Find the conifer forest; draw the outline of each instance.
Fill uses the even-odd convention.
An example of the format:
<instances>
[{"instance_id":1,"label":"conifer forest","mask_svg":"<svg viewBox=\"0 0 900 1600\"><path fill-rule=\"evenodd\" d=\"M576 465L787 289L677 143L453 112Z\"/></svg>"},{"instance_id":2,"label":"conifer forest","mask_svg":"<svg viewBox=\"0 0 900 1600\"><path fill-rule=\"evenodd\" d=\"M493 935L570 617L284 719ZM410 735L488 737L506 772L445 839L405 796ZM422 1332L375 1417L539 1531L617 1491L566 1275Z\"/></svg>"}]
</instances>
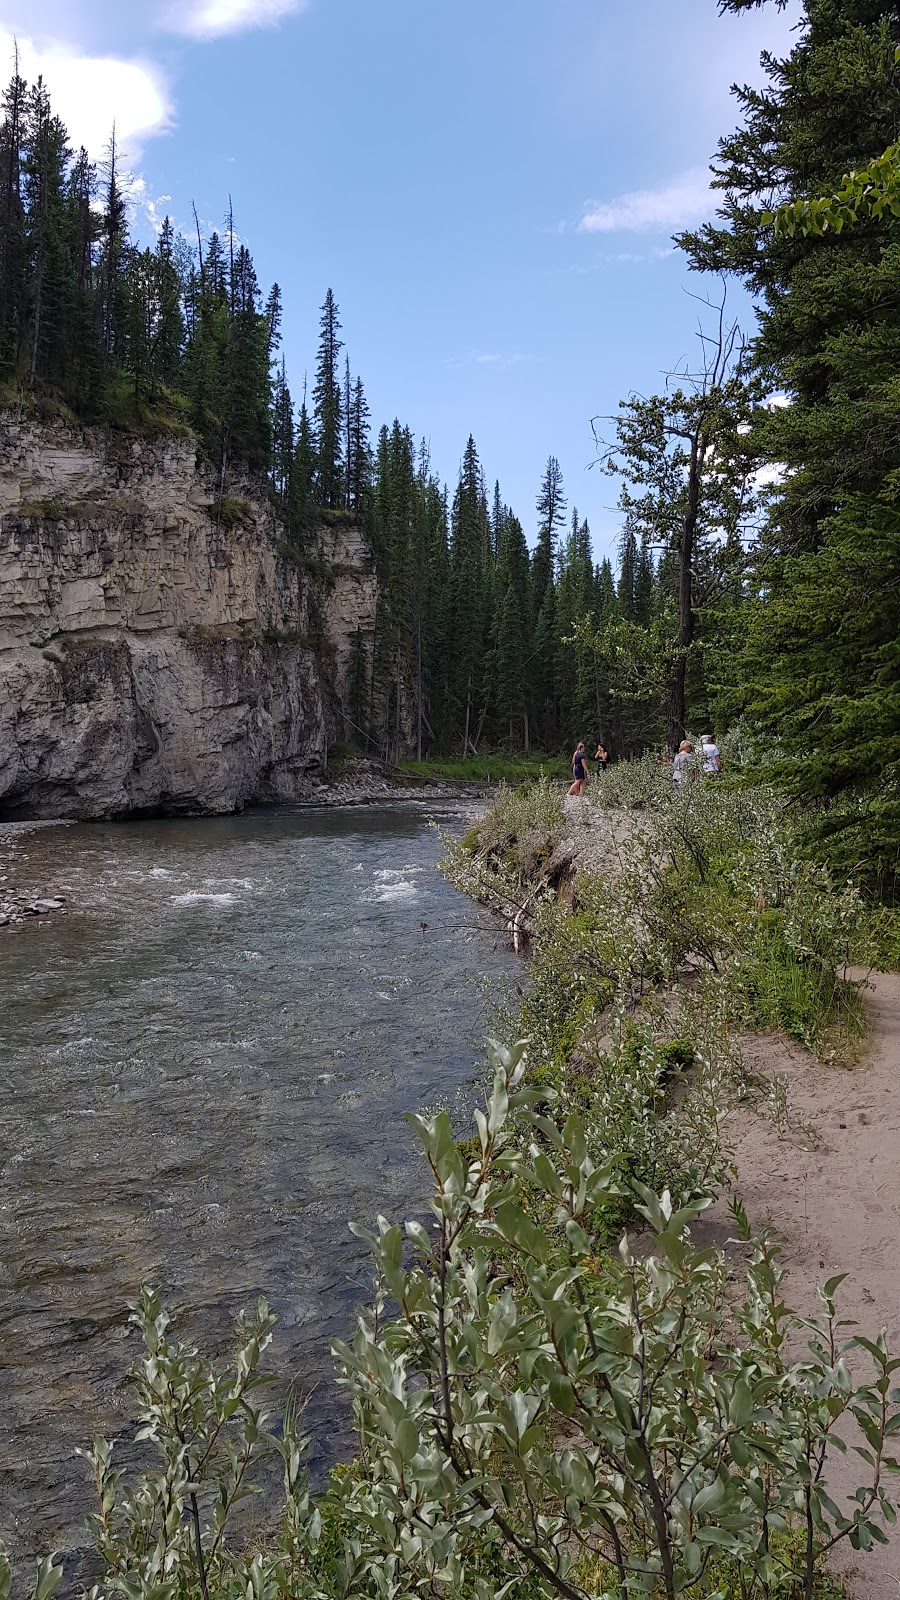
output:
<instances>
[{"instance_id":1,"label":"conifer forest","mask_svg":"<svg viewBox=\"0 0 900 1600\"><path fill-rule=\"evenodd\" d=\"M73 34L11 40L13 73L0 100L0 973L0 1598L107 1600L883 1600L900 1582L897 1201L900 971L900 9L886 0L529 0L447 6L386 0L189 0L57 7ZM106 148L74 91L147 92L128 129L171 136L165 217L152 152L112 130ZM752 82L715 80L723 61L749 62ZM571 200L590 169L606 198Z\"/></svg>"},{"instance_id":2,"label":"conifer forest","mask_svg":"<svg viewBox=\"0 0 900 1600\"><path fill-rule=\"evenodd\" d=\"M591 537L553 455L535 466L535 506L509 507L470 435L454 482L444 484L417 429L398 419L377 427L345 345L334 292L323 300L313 379L298 404L280 347L281 289L262 287L231 217L207 239L164 220L151 246L133 237L114 137L99 168L72 146L44 85L13 76L3 99L0 186L0 374L6 390L57 402L81 420L138 428L192 427L217 470L223 502L237 473L266 480L297 562L315 561L315 527L324 519L353 519L366 529L380 582L375 631L354 640L347 699L353 741L386 759L500 749L559 753L581 737L603 739L617 758L678 741L689 728L741 720L768 742L779 782L823 807L823 825L838 853L882 871L898 827L897 445L892 413L899 319L893 282L895 207L835 227L779 226L769 207L836 190L861 155L888 149L896 131L895 21L889 7L810 3L806 28L786 61L770 60L767 91L739 93L740 128L722 138L713 163L719 218L677 240L701 301L694 349L655 396L624 396L616 416L593 418L595 470L612 474L623 520L617 564L593 559ZM759 327L743 329L728 316L728 280L739 279L757 299ZM722 0L724 12L747 9L748 0Z\"/></svg>"}]
</instances>

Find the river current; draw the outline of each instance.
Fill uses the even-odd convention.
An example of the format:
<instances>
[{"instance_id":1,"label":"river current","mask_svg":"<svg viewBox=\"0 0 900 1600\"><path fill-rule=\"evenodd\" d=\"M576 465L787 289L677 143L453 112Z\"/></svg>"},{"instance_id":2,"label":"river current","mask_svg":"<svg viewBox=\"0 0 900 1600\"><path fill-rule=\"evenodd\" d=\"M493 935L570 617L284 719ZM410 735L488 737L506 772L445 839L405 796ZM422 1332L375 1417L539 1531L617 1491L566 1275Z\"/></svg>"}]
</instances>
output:
<instances>
[{"instance_id":1,"label":"river current","mask_svg":"<svg viewBox=\"0 0 900 1600\"><path fill-rule=\"evenodd\" d=\"M122 1441L123 1462L131 1457L132 1401L124 1375L138 1351L125 1306L143 1281L159 1284L183 1334L212 1352L226 1351L237 1310L265 1294L280 1318L268 1367L312 1396L307 1417L317 1467L352 1447L329 1353L329 1339L348 1335L372 1279L365 1252L348 1230L348 1221L420 1208L427 1183L401 1113L471 1094L483 1026L483 979L504 980L516 970L504 938L490 918L451 888L438 872L440 841L430 822L459 828L463 814L415 804L374 809L268 811L231 818L49 827L18 841L11 878L66 893L72 910L0 935L2 1106L0 1122L0 1536L21 1554L83 1545L81 1523L91 1506L86 1466L74 1452L99 1431Z\"/></svg>"}]
</instances>

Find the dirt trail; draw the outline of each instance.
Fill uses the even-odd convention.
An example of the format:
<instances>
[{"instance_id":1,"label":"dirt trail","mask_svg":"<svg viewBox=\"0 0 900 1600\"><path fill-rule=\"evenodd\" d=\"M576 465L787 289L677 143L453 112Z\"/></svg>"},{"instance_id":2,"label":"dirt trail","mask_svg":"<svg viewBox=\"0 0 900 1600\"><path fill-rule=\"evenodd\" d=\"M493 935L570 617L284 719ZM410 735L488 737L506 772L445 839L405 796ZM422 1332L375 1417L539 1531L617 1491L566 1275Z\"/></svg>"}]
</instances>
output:
<instances>
[{"instance_id":1,"label":"dirt trail","mask_svg":"<svg viewBox=\"0 0 900 1600\"><path fill-rule=\"evenodd\" d=\"M737 1189L755 1229L770 1225L783 1245L788 1303L804 1314L816 1310L816 1286L839 1271L848 1274L837 1299L843 1315L856 1321L858 1332L871 1339L884 1327L893 1354L900 1350L900 975L873 975L865 992L871 1032L871 1046L863 1063L852 1070L825 1066L800 1047L776 1036L755 1036L745 1041L744 1053L748 1066L763 1078L783 1077L787 1082L787 1127L776 1128L771 1118L740 1106L727 1118L724 1130L738 1166ZM900 1526L890 1530L889 1544L861 1557L842 1544L836 1564L857 1600L900 1600ZM846 1458L836 1457L830 1473L830 1489L839 1502L862 1478L866 1467L850 1452ZM726 1204L720 1201L707 1215L701 1234L706 1242L723 1242L730 1232ZM900 1481L890 1475L888 1493L900 1498Z\"/></svg>"}]
</instances>

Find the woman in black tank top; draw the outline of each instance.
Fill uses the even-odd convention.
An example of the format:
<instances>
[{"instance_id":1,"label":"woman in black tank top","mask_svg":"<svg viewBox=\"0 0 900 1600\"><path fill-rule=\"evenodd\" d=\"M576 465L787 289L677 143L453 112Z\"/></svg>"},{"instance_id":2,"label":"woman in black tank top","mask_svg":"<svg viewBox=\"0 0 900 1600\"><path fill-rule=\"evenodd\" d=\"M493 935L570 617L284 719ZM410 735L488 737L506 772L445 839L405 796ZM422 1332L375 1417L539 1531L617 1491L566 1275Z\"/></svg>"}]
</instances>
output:
<instances>
[{"instance_id":1,"label":"woman in black tank top","mask_svg":"<svg viewBox=\"0 0 900 1600\"><path fill-rule=\"evenodd\" d=\"M568 791L569 795L579 796L583 794L587 778L585 747L583 742L579 742L572 759L573 782Z\"/></svg>"}]
</instances>

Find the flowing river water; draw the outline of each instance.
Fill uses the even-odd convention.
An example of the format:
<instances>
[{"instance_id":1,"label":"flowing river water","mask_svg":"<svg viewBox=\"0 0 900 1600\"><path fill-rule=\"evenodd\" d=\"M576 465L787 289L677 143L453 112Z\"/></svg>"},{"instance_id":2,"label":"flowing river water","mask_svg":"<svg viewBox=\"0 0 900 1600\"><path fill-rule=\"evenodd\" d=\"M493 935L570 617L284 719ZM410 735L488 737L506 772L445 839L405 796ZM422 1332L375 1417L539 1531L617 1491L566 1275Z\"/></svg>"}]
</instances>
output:
<instances>
[{"instance_id":1,"label":"flowing river water","mask_svg":"<svg viewBox=\"0 0 900 1600\"><path fill-rule=\"evenodd\" d=\"M447 885L437 869L441 843L429 821L462 827L463 812L415 804L378 809L282 810L226 818L51 827L17 841L11 881L62 890L72 909L0 933L2 1105L0 1139L0 1536L20 1555L70 1548L77 1569L83 1516L91 1508L86 1466L74 1452L98 1431L120 1440L123 1461L130 1458L131 1398L125 1375L137 1349L125 1306L143 1281L159 1284L182 1333L211 1351L226 1351L237 1311L264 1293L280 1317L269 1366L312 1396L307 1416L319 1468L352 1447L328 1349L330 1337L347 1335L371 1282L370 1266L347 1221L420 1208L427 1182L401 1113L471 1093L483 1022L482 980L512 976L515 962L493 920Z\"/></svg>"}]
</instances>

